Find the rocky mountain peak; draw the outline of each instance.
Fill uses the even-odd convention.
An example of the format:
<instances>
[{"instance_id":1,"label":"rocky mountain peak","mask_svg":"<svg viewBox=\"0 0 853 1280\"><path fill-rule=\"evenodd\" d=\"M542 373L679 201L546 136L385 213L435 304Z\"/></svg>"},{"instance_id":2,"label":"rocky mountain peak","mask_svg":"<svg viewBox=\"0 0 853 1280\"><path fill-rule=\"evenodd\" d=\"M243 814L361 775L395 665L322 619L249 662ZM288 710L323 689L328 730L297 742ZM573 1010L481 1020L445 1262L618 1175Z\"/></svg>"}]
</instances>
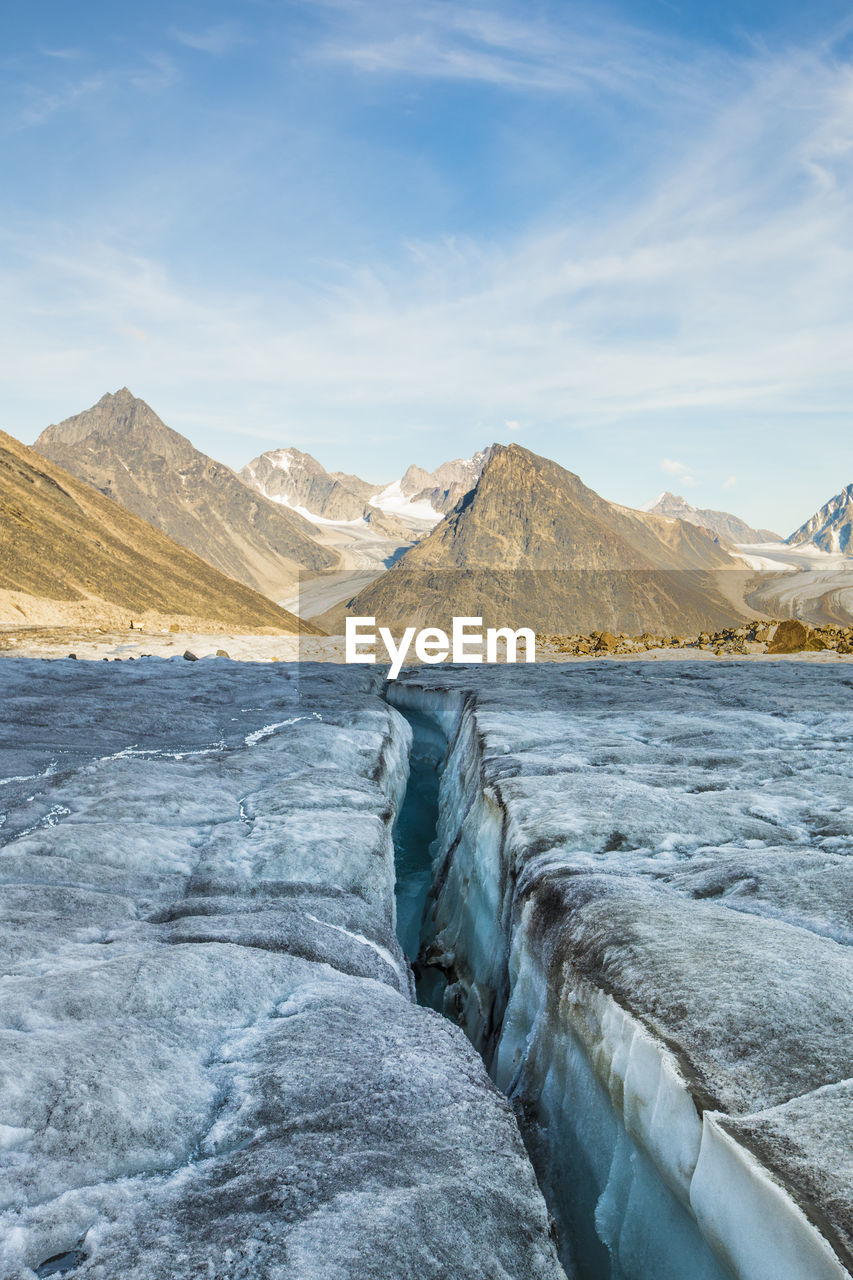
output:
<instances>
[{"instance_id":1,"label":"rocky mountain peak","mask_svg":"<svg viewBox=\"0 0 853 1280\"><path fill-rule=\"evenodd\" d=\"M556 633L574 630L668 630L742 616L716 583L714 572L736 568L738 564L706 529L614 506L584 484L577 475L513 442L492 447L475 486L464 493L442 521L382 577L363 591L347 606L355 613L401 624L443 625L450 615L490 617L489 625L519 625Z\"/></svg>"},{"instance_id":2,"label":"rocky mountain peak","mask_svg":"<svg viewBox=\"0 0 853 1280\"><path fill-rule=\"evenodd\" d=\"M252 588L279 599L288 592L300 568L326 569L338 563L337 554L316 545L311 525L296 514L253 493L231 469L196 449L188 438L167 426L147 403L123 387L82 412L47 428L36 440L36 450L193 551L216 568Z\"/></svg>"},{"instance_id":3,"label":"rocky mountain peak","mask_svg":"<svg viewBox=\"0 0 853 1280\"><path fill-rule=\"evenodd\" d=\"M438 514L445 514L453 509L457 502L476 485L485 464L497 446L492 445L467 458L454 459L439 465L434 471L430 472L414 463L409 467L399 483L399 492L414 504L426 504Z\"/></svg>"},{"instance_id":4,"label":"rocky mountain peak","mask_svg":"<svg viewBox=\"0 0 853 1280\"><path fill-rule=\"evenodd\" d=\"M799 546L810 543L826 552L853 556L853 482L832 498L786 540L789 546Z\"/></svg>"},{"instance_id":5,"label":"rocky mountain peak","mask_svg":"<svg viewBox=\"0 0 853 1280\"><path fill-rule=\"evenodd\" d=\"M213 623L251 629L270 626L286 631L296 631L297 620L254 591L233 580L139 517L35 451L0 432L0 507L4 512L0 541L0 594L12 592L18 604L11 604L7 595L0 603L6 622L10 608L30 623L127 626L129 619L145 617L158 629L176 617L198 619L202 629Z\"/></svg>"},{"instance_id":6,"label":"rocky mountain peak","mask_svg":"<svg viewBox=\"0 0 853 1280\"><path fill-rule=\"evenodd\" d=\"M411 464L407 469L400 482L400 489L403 494L409 496L415 495L425 489L435 487L437 482L435 474L428 471L416 464Z\"/></svg>"},{"instance_id":7,"label":"rocky mountain peak","mask_svg":"<svg viewBox=\"0 0 853 1280\"><path fill-rule=\"evenodd\" d=\"M729 512L692 506L683 496L665 490L652 502L644 504L639 510L646 513L677 519L706 529L734 544L751 544L781 541L781 537L771 530L752 527L744 520Z\"/></svg>"}]
</instances>

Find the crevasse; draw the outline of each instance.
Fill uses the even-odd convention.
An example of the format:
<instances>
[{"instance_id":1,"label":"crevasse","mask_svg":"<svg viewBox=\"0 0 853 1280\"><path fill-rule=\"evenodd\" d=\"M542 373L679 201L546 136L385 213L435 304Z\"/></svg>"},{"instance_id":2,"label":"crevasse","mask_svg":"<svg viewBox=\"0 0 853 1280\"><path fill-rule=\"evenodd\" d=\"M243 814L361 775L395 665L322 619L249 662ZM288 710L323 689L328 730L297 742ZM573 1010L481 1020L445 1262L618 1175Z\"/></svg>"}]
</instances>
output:
<instances>
[{"instance_id":1,"label":"crevasse","mask_svg":"<svg viewBox=\"0 0 853 1280\"><path fill-rule=\"evenodd\" d=\"M448 741L433 854L433 880L421 941L421 992L429 989L447 1014L458 1021L481 1054L494 1080L512 1101L539 1180L560 1233L561 1259L569 1275L584 1280L844 1280L850 1276L834 1251L782 1185L725 1129L725 1117L701 1106L677 1056L606 989L557 957L551 944L560 927L531 891L550 858L547 848L520 861L507 845L507 814L483 770L483 742L474 695L452 681L443 689L408 681L387 686L386 698L417 725L437 724Z\"/></svg>"}]
</instances>

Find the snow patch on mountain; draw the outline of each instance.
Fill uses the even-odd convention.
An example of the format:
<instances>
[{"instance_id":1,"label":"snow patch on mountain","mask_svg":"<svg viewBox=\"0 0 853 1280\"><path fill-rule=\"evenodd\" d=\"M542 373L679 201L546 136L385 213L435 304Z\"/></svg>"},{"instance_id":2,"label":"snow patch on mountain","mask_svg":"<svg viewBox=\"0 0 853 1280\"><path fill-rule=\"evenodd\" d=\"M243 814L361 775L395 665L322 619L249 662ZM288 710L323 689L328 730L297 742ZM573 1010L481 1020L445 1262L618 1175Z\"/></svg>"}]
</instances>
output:
<instances>
[{"instance_id":1,"label":"snow patch on mountain","mask_svg":"<svg viewBox=\"0 0 853 1280\"><path fill-rule=\"evenodd\" d=\"M402 492L401 481L395 481L371 499L371 504L388 513L397 515L405 519L413 519L428 522L431 526L442 520L442 513L434 508L430 501L423 499L413 499Z\"/></svg>"},{"instance_id":2,"label":"snow patch on mountain","mask_svg":"<svg viewBox=\"0 0 853 1280\"><path fill-rule=\"evenodd\" d=\"M795 546L811 543L822 551L853 557L853 484L849 484L828 502L786 540L788 545Z\"/></svg>"},{"instance_id":3,"label":"snow patch on mountain","mask_svg":"<svg viewBox=\"0 0 853 1280\"><path fill-rule=\"evenodd\" d=\"M662 491L652 500L643 504L637 509L643 512L652 512L665 501L667 495L666 491Z\"/></svg>"}]
</instances>

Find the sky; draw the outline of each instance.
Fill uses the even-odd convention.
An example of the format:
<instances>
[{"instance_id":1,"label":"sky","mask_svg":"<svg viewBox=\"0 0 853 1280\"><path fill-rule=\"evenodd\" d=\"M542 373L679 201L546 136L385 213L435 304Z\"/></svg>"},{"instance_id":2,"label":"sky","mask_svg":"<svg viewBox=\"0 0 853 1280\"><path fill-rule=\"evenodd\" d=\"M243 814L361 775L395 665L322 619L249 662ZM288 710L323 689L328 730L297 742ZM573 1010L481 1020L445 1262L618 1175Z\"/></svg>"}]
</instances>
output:
<instances>
[{"instance_id":1,"label":"sky","mask_svg":"<svg viewBox=\"0 0 853 1280\"><path fill-rule=\"evenodd\" d=\"M725 508L786 535L853 478L853 17L848 3L777 0L523 0L167 0L126 7L104 0L4 0L0 31L0 427L30 444L41 430L126 384L202 450L237 468L263 450L294 444L328 466L387 482L413 462L429 468L498 439L552 457L609 499L636 506L668 488L698 506Z\"/></svg>"}]
</instances>

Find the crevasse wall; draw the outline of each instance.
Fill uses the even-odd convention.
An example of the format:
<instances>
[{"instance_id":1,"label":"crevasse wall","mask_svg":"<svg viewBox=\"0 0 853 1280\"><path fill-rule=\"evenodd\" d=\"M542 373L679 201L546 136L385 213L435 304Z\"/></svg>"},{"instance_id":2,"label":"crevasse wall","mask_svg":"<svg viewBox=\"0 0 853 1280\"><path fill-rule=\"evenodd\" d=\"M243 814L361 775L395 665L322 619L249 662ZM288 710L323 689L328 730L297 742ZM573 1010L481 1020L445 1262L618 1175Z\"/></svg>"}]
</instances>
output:
<instances>
[{"instance_id":1,"label":"crevasse wall","mask_svg":"<svg viewBox=\"0 0 853 1280\"><path fill-rule=\"evenodd\" d=\"M725 1117L698 1106L676 1056L613 996L562 959L555 964L551 931L534 892L538 876L547 870L548 850L521 849L495 787L486 781L475 696L455 686L442 691L412 682L388 686L388 701L432 717L447 735L450 748L442 782L432 905L424 931L422 960L444 973L444 1010L460 1023L515 1106L542 1187L561 1230L564 1266L589 1280L850 1280L850 1274L786 1189L724 1129Z\"/></svg>"}]
</instances>

